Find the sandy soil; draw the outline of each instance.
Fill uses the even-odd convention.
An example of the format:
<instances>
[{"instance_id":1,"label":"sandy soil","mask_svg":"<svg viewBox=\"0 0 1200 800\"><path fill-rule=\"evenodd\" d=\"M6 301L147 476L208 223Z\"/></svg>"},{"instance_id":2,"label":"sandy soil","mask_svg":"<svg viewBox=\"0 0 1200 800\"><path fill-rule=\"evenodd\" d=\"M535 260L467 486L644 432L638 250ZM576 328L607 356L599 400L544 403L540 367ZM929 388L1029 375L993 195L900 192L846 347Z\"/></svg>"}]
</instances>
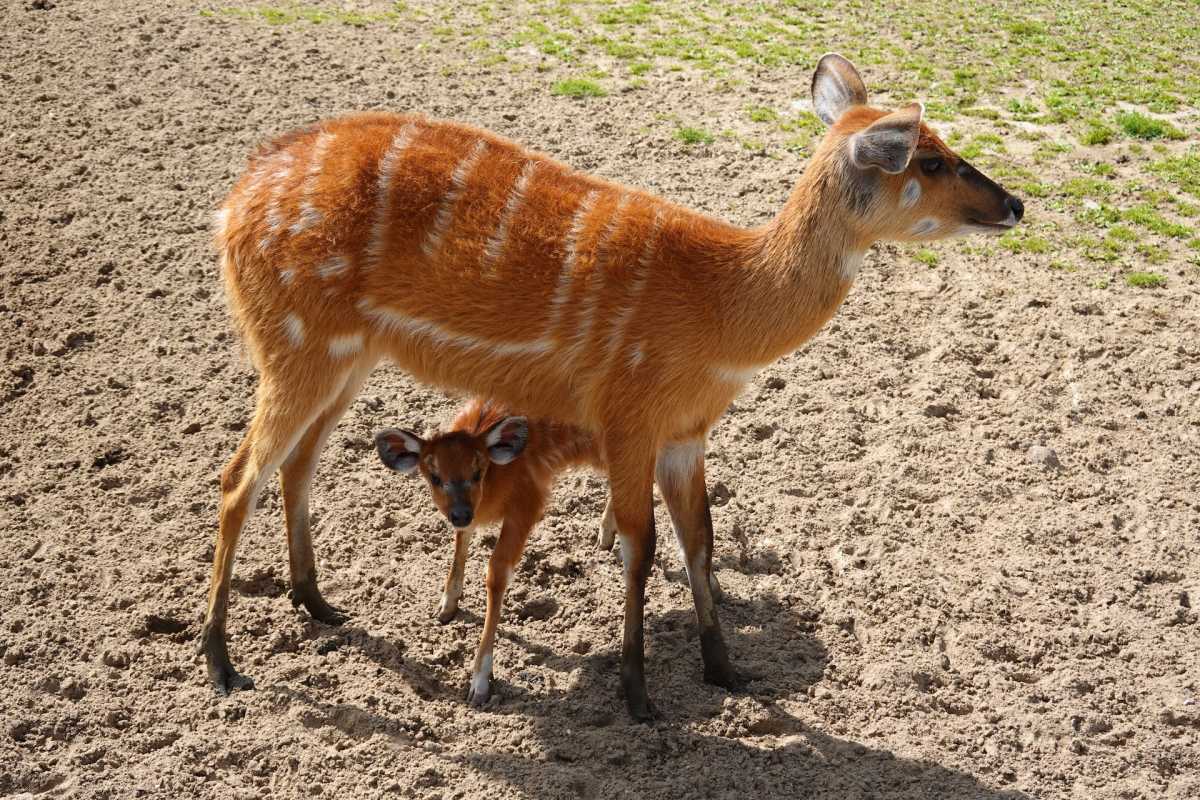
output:
<instances>
[{"instance_id":1,"label":"sandy soil","mask_svg":"<svg viewBox=\"0 0 1200 800\"><path fill-rule=\"evenodd\" d=\"M333 435L314 488L318 557L326 595L355 615L337 630L311 622L290 606L279 496L268 491L239 551L229 637L236 663L257 680L257 691L214 697L196 649L215 531L217 476L249 416L254 377L228 324L209 234L210 215L259 139L325 115L368 108L416 109L480 123L574 163L748 225L764 221L785 197L803 162L759 157L729 141L687 149L655 121L661 113L701 110L716 129L733 125L748 101L783 108L806 91L808 75L720 92L684 71L641 91L582 101L550 96L544 75L461 64L459 53L414 47L420 27L279 26L200 14L181 3L3 3L1 28L0 345L0 795L74 797L470 797L1200 798L1200 499L1200 349L1196 271L1155 292L1099 290L1028 255L984 256L946 246L933 270L893 246L876 248L842 312L806 349L762 373L712 433L708 456L725 627L736 663L761 677L736 696L703 683L690 601L660 507L661 563L651 579L647 676L662 719L654 728L631 726L617 695L622 577L614 556L593 550L605 486L586 474L567 477L516 578L497 651L497 700L480 712L464 705L465 674L481 625L486 538L475 545L460 619L442 628L432 618L451 540L417 483L385 473L369 445L378 427L435 425L454 402L383 367Z\"/></svg>"}]
</instances>

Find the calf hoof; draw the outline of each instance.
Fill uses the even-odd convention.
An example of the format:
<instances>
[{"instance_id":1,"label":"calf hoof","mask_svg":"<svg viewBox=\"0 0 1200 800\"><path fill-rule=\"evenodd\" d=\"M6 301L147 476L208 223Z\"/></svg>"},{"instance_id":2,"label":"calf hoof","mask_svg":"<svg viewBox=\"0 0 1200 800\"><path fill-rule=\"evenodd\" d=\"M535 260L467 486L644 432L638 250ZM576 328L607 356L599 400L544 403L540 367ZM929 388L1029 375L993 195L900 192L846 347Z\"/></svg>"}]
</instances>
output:
<instances>
[{"instance_id":1,"label":"calf hoof","mask_svg":"<svg viewBox=\"0 0 1200 800\"><path fill-rule=\"evenodd\" d=\"M450 623L456 617L458 609L457 604L449 605L443 601L440 605L436 616L439 623L444 625Z\"/></svg>"},{"instance_id":2,"label":"calf hoof","mask_svg":"<svg viewBox=\"0 0 1200 800\"><path fill-rule=\"evenodd\" d=\"M478 708L484 706L490 698L490 693L492 677L490 673L481 673L472 677L468 687L467 698L468 703L473 707Z\"/></svg>"}]
</instances>

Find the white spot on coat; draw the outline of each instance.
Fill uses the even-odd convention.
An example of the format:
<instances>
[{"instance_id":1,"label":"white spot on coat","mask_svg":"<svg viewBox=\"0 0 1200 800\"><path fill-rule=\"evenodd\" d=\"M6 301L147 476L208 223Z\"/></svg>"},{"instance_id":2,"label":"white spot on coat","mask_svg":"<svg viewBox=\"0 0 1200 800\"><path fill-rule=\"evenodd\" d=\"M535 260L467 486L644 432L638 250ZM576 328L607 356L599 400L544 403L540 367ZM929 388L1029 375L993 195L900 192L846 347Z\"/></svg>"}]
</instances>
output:
<instances>
[{"instance_id":1,"label":"white spot on coat","mask_svg":"<svg viewBox=\"0 0 1200 800\"><path fill-rule=\"evenodd\" d=\"M331 338L328 344L328 351L331 357L336 358L342 358L357 353L363 349L364 339L362 333L355 333Z\"/></svg>"},{"instance_id":2,"label":"white spot on coat","mask_svg":"<svg viewBox=\"0 0 1200 800\"><path fill-rule=\"evenodd\" d=\"M317 267L317 271L322 279L327 279L338 276L345 272L350 267L350 262L348 258L342 255L337 255L330 258Z\"/></svg>"},{"instance_id":3,"label":"white spot on coat","mask_svg":"<svg viewBox=\"0 0 1200 800\"><path fill-rule=\"evenodd\" d=\"M709 372L720 381L741 386L751 380L762 370L762 365L742 367L734 367L718 365L709 368Z\"/></svg>"},{"instance_id":4,"label":"white spot on coat","mask_svg":"<svg viewBox=\"0 0 1200 800\"><path fill-rule=\"evenodd\" d=\"M293 347L298 348L303 344L305 331L303 322L299 317L294 314L288 314L284 320L284 329L287 336Z\"/></svg>"},{"instance_id":5,"label":"white spot on coat","mask_svg":"<svg viewBox=\"0 0 1200 800\"><path fill-rule=\"evenodd\" d=\"M298 234L320 222L323 216L313 203L327 151L334 138L334 134L327 132L322 132L317 137L314 143L302 188L302 195L299 216L290 229L293 235Z\"/></svg>"},{"instance_id":6,"label":"white spot on coat","mask_svg":"<svg viewBox=\"0 0 1200 800\"><path fill-rule=\"evenodd\" d=\"M688 484L695 476L702 466L704 457L704 439L697 438L665 445L658 454L656 468L656 478L660 484L667 483L674 486L682 486Z\"/></svg>"}]
</instances>

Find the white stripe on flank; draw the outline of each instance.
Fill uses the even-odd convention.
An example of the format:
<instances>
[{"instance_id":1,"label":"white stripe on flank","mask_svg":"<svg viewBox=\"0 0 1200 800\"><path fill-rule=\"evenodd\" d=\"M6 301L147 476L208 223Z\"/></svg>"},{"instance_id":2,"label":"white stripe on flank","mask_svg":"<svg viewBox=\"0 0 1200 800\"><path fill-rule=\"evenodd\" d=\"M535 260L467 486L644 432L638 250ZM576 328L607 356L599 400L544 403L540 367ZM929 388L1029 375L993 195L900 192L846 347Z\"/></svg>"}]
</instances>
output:
<instances>
[{"instance_id":1,"label":"white stripe on flank","mask_svg":"<svg viewBox=\"0 0 1200 800\"><path fill-rule=\"evenodd\" d=\"M412 141L416 128L415 123L407 123L393 138L391 143L380 162L376 186L376 206L372 231L367 250L366 267L370 269L376 266L382 259L386 249L388 228L391 221L392 204L391 200L392 182L396 167L404 151Z\"/></svg>"},{"instance_id":2,"label":"white stripe on flank","mask_svg":"<svg viewBox=\"0 0 1200 800\"><path fill-rule=\"evenodd\" d=\"M647 273L652 259L656 251L662 223L661 210L656 208L650 232L647 237L637 261L636 277L630 283L626 303L617 314L609 338L607 352L607 361L611 364L624 344L625 332L628 325L638 307L648 279Z\"/></svg>"},{"instance_id":3,"label":"white stripe on flank","mask_svg":"<svg viewBox=\"0 0 1200 800\"><path fill-rule=\"evenodd\" d=\"M569 296L574 274L574 270L578 256L578 241L586 222L586 218L593 209L599 197L599 190L593 190L585 196L576 210L568 232L563 263L555 293L550 302L551 313L546 330L546 336L552 336L558 326L563 307Z\"/></svg>"},{"instance_id":4,"label":"white stripe on flank","mask_svg":"<svg viewBox=\"0 0 1200 800\"><path fill-rule=\"evenodd\" d=\"M762 368L762 366L738 367L730 367L717 365L709 368L710 373L719 380L726 383L741 385L746 383L753 379Z\"/></svg>"},{"instance_id":5,"label":"white stripe on flank","mask_svg":"<svg viewBox=\"0 0 1200 800\"><path fill-rule=\"evenodd\" d=\"M620 218L629 200L629 196L623 192L619 197L612 215L604 227L596 246L596 261L590 274L591 278L585 288L592 293L583 301L578 329L572 338L573 342L569 350L569 357L571 361L578 359L585 351L595 320L595 316L601 297L606 275L603 269L607 254L606 249L620 224Z\"/></svg>"},{"instance_id":6,"label":"white stripe on flank","mask_svg":"<svg viewBox=\"0 0 1200 800\"><path fill-rule=\"evenodd\" d=\"M331 338L328 344L328 351L330 356L334 358L339 358L354 354L362 350L364 342L364 336L360 333L347 334L349 335L337 336Z\"/></svg>"},{"instance_id":7,"label":"white stripe on flank","mask_svg":"<svg viewBox=\"0 0 1200 800\"><path fill-rule=\"evenodd\" d=\"M334 137L333 133L323 132L318 135L313 147L302 190L303 192L301 205L300 216L292 226L291 231L293 235L298 234L310 227L319 223L323 217L322 212L316 208L313 203L324 161L327 151Z\"/></svg>"},{"instance_id":8,"label":"white stripe on flank","mask_svg":"<svg viewBox=\"0 0 1200 800\"><path fill-rule=\"evenodd\" d=\"M484 257L484 268L488 268L498 260L502 254L512 220L524 199L524 194L539 162L531 159L522 170L510 192L495 231L485 246Z\"/></svg>"},{"instance_id":9,"label":"white stripe on flank","mask_svg":"<svg viewBox=\"0 0 1200 800\"><path fill-rule=\"evenodd\" d=\"M465 189L467 180L486 148L486 141L480 138L471 150L459 163L452 174L450 188L443 198L431 230L422 247L423 251L428 258L433 258L441 248L442 242L452 222L454 208Z\"/></svg>"},{"instance_id":10,"label":"white stripe on flank","mask_svg":"<svg viewBox=\"0 0 1200 800\"><path fill-rule=\"evenodd\" d=\"M436 344L471 350L484 350L497 357L546 353L553 348L553 342L544 338L530 342L497 342L465 334L460 334L447 330L437 323L408 315L389 307L374 307L369 298L364 298L356 303L361 313L372 320L386 334L406 334L431 339Z\"/></svg>"},{"instance_id":11,"label":"white stripe on flank","mask_svg":"<svg viewBox=\"0 0 1200 800\"><path fill-rule=\"evenodd\" d=\"M317 267L317 272L322 279L327 279L338 276L345 272L350 265L349 259L343 255L335 255L330 258Z\"/></svg>"},{"instance_id":12,"label":"white stripe on flank","mask_svg":"<svg viewBox=\"0 0 1200 800\"><path fill-rule=\"evenodd\" d=\"M298 348L303 344L304 338L304 325L300 318L294 314L288 314L284 320L284 326L285 332L293 347Z\"/></svg>"}]
</instances>

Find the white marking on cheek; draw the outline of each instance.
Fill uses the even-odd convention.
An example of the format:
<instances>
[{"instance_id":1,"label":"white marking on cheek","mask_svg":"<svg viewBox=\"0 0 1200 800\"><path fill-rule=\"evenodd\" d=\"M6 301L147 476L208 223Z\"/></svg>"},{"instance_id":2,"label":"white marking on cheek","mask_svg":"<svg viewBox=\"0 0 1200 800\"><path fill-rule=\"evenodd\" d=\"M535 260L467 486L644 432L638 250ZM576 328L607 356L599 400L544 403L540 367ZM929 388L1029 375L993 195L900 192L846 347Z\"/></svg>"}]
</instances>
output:
<instances>
[{"instance_id":1,"label":"white marking on cheek","mask_svg":"<svg viewBox=\"0 0 1200 800\"><path fill-rule=\"evenodd\" d=\"M300 318L294 314L288 314L284 321L284 328L287 336L293 347L299 348L303 344L304 338L304 325Z\"/></svg>"},{"instance_id":2,"label":"white marking on cheek","mask_svg":"<svg viewBox=\"0 0 1200 800\"><path fill-rule=\"evenodd\" d=\"M362 350L364 341L364 336L360 333L346 335L333 337L329 342L328 347L328 351L331 357L338 358L349 356Z\"/></svg>"},{"instance_id":3,"label":"white marking on cheek","mask_svg":"<svg viewBox=\"0 0 1200 800\"><path fill-rule=\"evenodd\" d=\"M843 281L849 281L854 279L858 273L865 258L865 251L856 251L845 254L841 266L841 277Z\"/></svg>"},{"instance_id":4,"label":"white marking on cheek","mask_svg":"<svg viewBox=\"0 0 1200 800\"><path fill-rule=\"evenodd\" d=\"M317 271L321 278L326 279L340 275L349 267L349 260L344 256L339 255L332 257L318 266Z\"/></svg>"},{"instance_id":5,"label":"white marking on cheek","mask_svg":"<svg viewBox=\"0 0 1200 800\"><path fill-rule=\"evenodd\" d=\"M911 234L915 236L924 236L933 232L939 227L939 223L936 219L930 218L923 218L910 230Z\"/></svg>"},{"instance_id":6,"label":"white marking on cheek","mask_svg":"<svg viewBox=\"0 0 1200 800\"><path fill-rule=\"evenodd\" d=\"M280 270L280 280L283 285L288 286L293 284L295 277L295 271L291 268Z\"/></svg>"},{"instance_id":7,"label":"white marking on cheek","mask_svg":"<svg viewBox=\"0 0 1200 800\"><path fill-rule=\"evenodd\" d=\"M904 209L910 208L918 202L921 196L922 192L919 181L915 178L910 178L904 186L901 194L900 207Z\"/></svg>"}]
</instances>

